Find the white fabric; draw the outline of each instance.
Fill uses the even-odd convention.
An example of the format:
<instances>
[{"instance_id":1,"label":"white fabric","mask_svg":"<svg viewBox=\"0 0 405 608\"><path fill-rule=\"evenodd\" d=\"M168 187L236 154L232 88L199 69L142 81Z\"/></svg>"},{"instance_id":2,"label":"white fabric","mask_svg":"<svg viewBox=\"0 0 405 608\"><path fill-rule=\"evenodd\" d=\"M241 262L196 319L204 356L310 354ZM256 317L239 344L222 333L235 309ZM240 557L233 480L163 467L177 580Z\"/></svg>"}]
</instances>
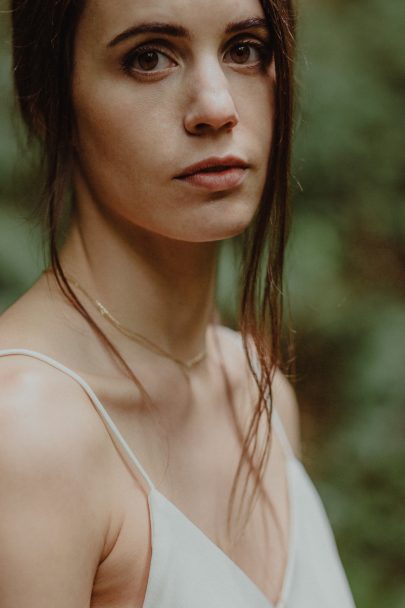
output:
<instances>
[{"instance_id":1,"label":"white fabric","mask_svg":"<svg viewBox=\"0 0 405 608\"><path fill-rule=\"evenodd\" d=\"M25 349L0 350L0 356L13 355L25 355L41 360L66 374L80 384L94 405L116 445L142 475L150 489L148 498L152 527L152 556L146 594L143 608L354 608L354 603L338 553L334 537L321 500L303 465L294 455L277 412L273 410L274 426L286 454L291 524L288 562L280 598L275 607L240 568L171 502L158 491L92 389L77 373L44 354Z\"/></svg>"}]
</instances>

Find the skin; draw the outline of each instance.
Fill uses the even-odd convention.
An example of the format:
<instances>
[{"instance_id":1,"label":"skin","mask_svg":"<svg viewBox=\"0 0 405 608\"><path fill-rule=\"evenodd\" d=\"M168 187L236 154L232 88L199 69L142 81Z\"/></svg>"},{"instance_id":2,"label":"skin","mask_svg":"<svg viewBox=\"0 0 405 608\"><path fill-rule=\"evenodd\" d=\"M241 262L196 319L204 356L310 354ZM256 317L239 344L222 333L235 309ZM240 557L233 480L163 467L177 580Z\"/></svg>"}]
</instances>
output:
<instances>
[{"instance_id":1,"label":"skin","mask_svg":"<svg viewBox=\"0 0 405 608\"><path fill-rule=\"evenodd\" d=\"M139 331L174 355L186 360L207 347L207 358L192 370L188 384L175 364L146 350L119 332L89 309L152 396L158 421L144 408L132 382L119 372L81 316L61 296L51 278L42 278L0 318L0 348L24 347L44 352L78 372L93 388L162 493L170 499L238 564L272 602L276 601L284 576L289 519L289 502L283 453L276 435L263 483L278 517L262 502L257 506L243 538L232 548L227 544L225 531L229 493L241 451L233 416L229 408L221 364L226 371L238 420L245 422L256 397L243 354L224 328L217 331L217 343L210 322L213 306L217 254L220 241L242 232L250 223L258 207L264 184L273 128L274 65L259 66L257 51L249 46L246 65L234 62L235 34L226 34L228 23L264 16L258 0L118 0L88 0L76 34L73 85L76 212L61 255L62 265L127 326ZM150 564L149 518L145 487L128 472L83 391L69 378L37 361L22 357L0 358L0 415L4 434L0 443L1 480L0 561L8 567L0 569L0 604L5 607L56 605L65 608L142 605ZM237 155L250 164L240 187L217 193L198 190L173 178L185 167L209 156ZM130 51L156 39L156 34L141 34L111 46L111 41L129 28L143 22L173 22L189 30L190 40L160 34L159 71L149 76L137 72L138 62L125 72L121 64ZM297 453L300 448L295 394L280 372L274 380L274 402ZM267 33L260 27L238 33L238 41L264 41Z\"/></svg>"},{"instance_id":2,"label":"skin","mask_svg":"<svg viewBox=\"0 0 405 608\"><path fill-rule=\"evenodd\" d=\"M143 333L180 358L190 358L202 350L212 306L218 241L241 233L248 226L257 208L264 183L272 133L274 69L260 70L257 52L252 46L249 59L244 66L232 62L228 52L235 35L224 35L228 22L263 16L258 0L214 3L210 5L179 0L146 2L123 0L118 4L94 0L88 2L77 32L75 51L76 66L73 81L73 98L76 120L75 146L77 163L74 177L78 214L62 256L66 266L108 307L114 307L116 315L127 327L141 328ZM121 62L130 50L157 39L157 34L142 34L109 48L110 41L133 24L156 21L180 24L191 32L190 41L159 35L166 42L169 58L159 57L160 74L123 73ZM242 187L220 193L199 192L173 178L187 166L211 156L229 155L237 155L251 164ZM264 42L267 33L261 28L241 32L242 38ZM117 285L116 276L122 277L121 285Z\"/></svg>"}]
</instances>

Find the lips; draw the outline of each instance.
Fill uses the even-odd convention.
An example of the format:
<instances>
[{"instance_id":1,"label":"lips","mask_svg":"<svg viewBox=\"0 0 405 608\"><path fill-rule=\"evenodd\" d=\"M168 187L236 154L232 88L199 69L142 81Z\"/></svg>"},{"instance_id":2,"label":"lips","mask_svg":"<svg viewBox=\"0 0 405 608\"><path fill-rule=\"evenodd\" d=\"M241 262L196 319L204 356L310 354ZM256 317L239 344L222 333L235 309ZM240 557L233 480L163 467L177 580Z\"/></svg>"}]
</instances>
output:
<instances>
[{"instance_id":1,"label":"lips","mask_svg":"<svg viewBox=\"0 0 405 608\"><path fill-rule=\"evenodd\" d=\"M175 179L182 183L185 187L213 193L231 191L241 186L244 181L250 165L238 157L233 156L221 157L212 157L195 164L186 167Z\"/></svg>"},{"instance_id":2,"label":"lips","mask_svg":"<svg viewBox=\"0 0 405 608\"><path fill-rule=\"evenodd\" d=\"M211 157L185 168L180 174L176 176L176 179L181 179L200 173L218 173L234 169L245 169L249 168L249 164L237 157L233 156L228 156L226 157Z\"/></svg>"}]
</instances>

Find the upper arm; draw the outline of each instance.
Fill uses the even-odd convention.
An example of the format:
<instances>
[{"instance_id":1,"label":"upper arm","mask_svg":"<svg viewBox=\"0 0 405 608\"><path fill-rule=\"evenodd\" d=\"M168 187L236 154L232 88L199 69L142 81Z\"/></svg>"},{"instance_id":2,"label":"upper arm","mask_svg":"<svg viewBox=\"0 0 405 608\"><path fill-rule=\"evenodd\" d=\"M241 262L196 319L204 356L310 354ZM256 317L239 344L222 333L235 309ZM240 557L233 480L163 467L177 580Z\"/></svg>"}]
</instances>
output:
<instances>
[{"instance_id":1,"label":"upper arm","mask_svg":"<svg viewBox=\"0 0 405 608\"><path fill-rule=\"evenodd\" d=\"M273 395L273 403L283 425L289 441L296 456L301 459L302 454L299 409L295 392L291 384L281 371L277 369L273 379L272 389Z\"/></svg>"},{"instance_id":2,"label":"upper arm","mask_svg":"<svg viewBox=\"0 0 405 608\"><path fill-rule=\"evenodd\" d=\"M83 608L89 606L93 580L103 546L105 517L97 508L97 487L92 474L91 442L84 441L85 431L76 427L77 418L67 406L67 397L56 393L48 383L44 384L39 377L6 373L2 366L0 374L0 605L4 608L42 608L47 605L62 608Z\"/></svg>"}]
</instances>

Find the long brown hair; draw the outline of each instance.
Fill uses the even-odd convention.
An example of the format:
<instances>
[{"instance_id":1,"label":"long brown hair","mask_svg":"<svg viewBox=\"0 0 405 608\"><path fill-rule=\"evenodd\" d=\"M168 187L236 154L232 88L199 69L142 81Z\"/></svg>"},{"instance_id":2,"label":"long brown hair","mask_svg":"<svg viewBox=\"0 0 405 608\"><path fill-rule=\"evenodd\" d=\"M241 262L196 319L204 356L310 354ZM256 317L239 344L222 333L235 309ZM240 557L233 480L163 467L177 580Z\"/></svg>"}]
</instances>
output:
<instances>
[{"instance_id":1,"label":"long brown hair","mask_svg":"<svg viewBox=\"0 0 405 608\"><path fill-rule=\"evenodd\" d=\"M269 454L271 431L271 382L274 370L282 365L282 280L284 256L289 226L289 205L290 157L293 111L293 64L295 48L295 16L291 0L260 0L274 40L274 56L276 75L274 131L265 187L257 214L242 238L242 267L240 281L240 309L239 324L250 369L255 378L259 395L243 445L241 457L232 490L228 520L229 525L238 482L245 462L253 462L257 454L258 432L263 415L268 420L267 438L255 467L250 466L244 485L243 498L251 474L255 479L254 490L250 497L248 510L250 514ZM40 140L43 155L44 185L41 207L41 216L45 221L49 260L59 286L66 298L77 308L118 362L144 393L141 384L112 343L107 338L70 287L60 262L58 246L71 183L72 149L72 111L71 89L74 36L85 0L12 0L13 58L15 89L21 113L31 135ZM254 345L254 353L249 345L251 339Z\"/></svg>"}]
</instances>

